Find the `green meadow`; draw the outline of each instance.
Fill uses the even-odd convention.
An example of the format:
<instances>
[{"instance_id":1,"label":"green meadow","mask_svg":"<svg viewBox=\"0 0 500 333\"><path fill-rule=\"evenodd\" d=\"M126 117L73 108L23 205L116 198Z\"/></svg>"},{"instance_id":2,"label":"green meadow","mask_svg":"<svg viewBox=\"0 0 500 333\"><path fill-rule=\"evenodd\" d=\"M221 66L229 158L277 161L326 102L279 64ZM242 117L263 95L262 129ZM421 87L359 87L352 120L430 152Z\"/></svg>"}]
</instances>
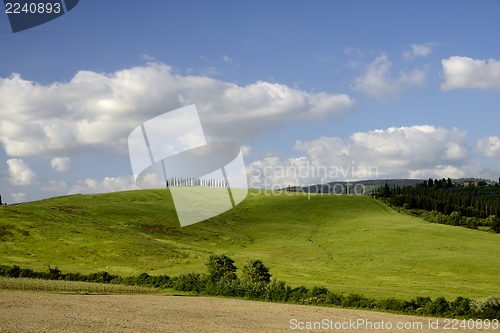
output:
<instances>
[{"instance_id":1,"label":"green meadow","mask_svg":"<svg viewBox=\"0 0 500 333\"><path fill-rule=\"evenodd\" d=\"M48 265L57 266L64 272L92 273L102 271L123 276L135 275L145 272L151 275L161 274L176 275L189 272L206 272L204 264L210 253L226 254L235 260L235 264L241 268L249 259L260 259L269 267L272 275L292 286L325 286L333 292L357 293L369 297L380 298L393 297L407 299L417 296L443 296L449 299L459 296L477 299L500 294L500 234L426 222L419 218L398 213L378 200L363 196L312 195L282 192L263 192L251 191L245 200L235 208L223 214L203 222L180 228L169 190L141 190L97 195L75 195L60 197L14 206L0 206L0 264L17 265L38 270L47 270Z\"/></svg>"}]
</instances>

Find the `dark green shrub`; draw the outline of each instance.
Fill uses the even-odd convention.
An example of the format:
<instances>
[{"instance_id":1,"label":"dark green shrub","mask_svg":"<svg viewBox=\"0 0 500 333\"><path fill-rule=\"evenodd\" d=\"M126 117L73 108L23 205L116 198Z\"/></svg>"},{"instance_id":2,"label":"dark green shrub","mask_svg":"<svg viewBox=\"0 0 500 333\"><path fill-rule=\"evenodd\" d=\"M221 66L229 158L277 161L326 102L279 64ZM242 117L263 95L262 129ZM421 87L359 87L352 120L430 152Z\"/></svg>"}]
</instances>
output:
<instances>
[{"instance_id":1,"label":"dark green shrub","mask_svg":"<svg viewBox=\"0 0 500 333\"><path fill-rule=\"evenodd\" d=\"M409 302L407 302L393 298L388 298L390 299L383 299L378 301L377 303L377 307L381 309L386 310L402 312L407 312L408 308L412 308L412 304Z\"/></svg>"},{"instance_id":2,"label":"dark green shrub","mask_svg":"<svg viewBox=\"0 0 500 333\"><path fill-rule=\"evenodd\" d=\"M267 292L265 298L266 301L277 302L287 302L290 296L292 289L289 285L288 287L285 282L281 281L273 280L272 282L267 285Z\"/></svg>"},{"instance_id":3,"label":"dark green shrub","mask_svg":"<svg viewBox=\"0 0 500 333\"><path fill-rule=\"evenodd\" d=\"M308 296L305 302L307 304L325 304L326 300L326 297L328 293L329 292L327 288L314 286L310 291L309 291L307 296Z\"/></svg>"},{"instance_id":4,"label":"dark green shrub","mask_svg":"<svg viewBox=\"0 0 500 333\"><path fill-rule=\"evenodd\" d=\"M432 302L427 303L425 308L427 313L433 315L443 315L447 313L449 309L449 304L444 297L438 297Z\"/></svg>"},{"instance_id":5,"label":"dark green shrub","mask_svg":"<svg viewBox=\"0 0 500 333\"><path fill-rule=\"evenodd\" d=\"M187 291L185 292L191 291L198 292L203 291L204 287L201 282L201 275L197 273L190 273L186 274L183 274L175 278L174 279L173 284L173 288L180 291Z\"/></svg>"},{"instance_id":6,"label":"dark green shrub","mask_svg":"<svg viewBox=\"0 0 500 333\"><path fill-rule=\"evenodd\" d=\"M246 293L244 286L239 279L232 279L225 277L220 280L219 282L211 284L212 295L217 295L231 297L244 297Z\"/></svg>"},{"instance_id":7,"label":"dark green shrub","mask_svg":"<svg viewBox=\"0 0 500 333\"><path fill-rule=\"evenodd\" d=\"M19 266L15 265L11 266L4 266L3 273L4 276L8 277L17 278L20 276L21 270Z\"/></svg>"},{"instance_id":8,"label":"dark green shrub","mask_svg":"<svg viewBox=\"0 0 500 333\"><path fill-rule=\"evenodd\" d=\"M147 285L151 284L151 277L149 274L145 273L142 273L136 277L136 284L139 285Z\"/></svg>"},{"instance_id":9,"label":"dark green shrub","mask_svg":"<svg viewBox=\"0 0 500 333\"><path fill-rule=\"evenodd\" d=\"M242 280L255 283L270 283L271 278L271 274L269 273L269 269L259 260L251 260L244 266L243 270L243 275Z\"/></svg>"},{"instance_id":10,"label":"dark green shrub","mask_svg":"<svg viewBox=\"0 0 500 333\"><path fill-rule=\"evenodd\" d=\"M471 312L471 303L472 301L470 299L459 296L454 301L450 302L450 312L455 316L465 316L470 314Z\"/></svg>"},{"instance_id":11,"label":"dark green shrub","mask_svg":"<svg viewBox=\"0 0 500 333\"><path fill-rule=\"evenodd\" d=\"M492 230L497 233L500 233L500 218L499 218L494 215L491 216L490 216L486 219L487 223L489 223L491 230Z\"/></svg>"},{"instance_id":12,"label":"dark green shrub","mask_svg":"<svg viewBox=\"0 0 500 333\"><path fill-rule=\"evenodd\" d=\"M376 304L375 300L369 299L361 295L355 294L349 294L344 300L342 303L343 308L344 307L361 308L373 308L377 305Z\"/></svg>"},{"instance_id":13,"label":"dark green shrub","mask_svg":"<svg viewBox=\"0 0 500 333\"><path fill-rule=\"evenodd\" d=\"M412 298L411 304L412 302L415 306L415 308L416 310L420 308L421 309L425 309L425 308L427 304L432 302L431 298L429 297L420 297L420 296L413 299Z\"/></svg>"},{"instance_id":14,"label":"dark green shrub","mask_svg":"<svg viewBox=\"0 0 500 333\"><path fill-rule=\"evenodd\" d=\"M88 275L87 280L88 282L92 282L107 283L111 282L117 276L114 276L106 272L98 272L100 273L95 273Z\"/></svg>"},{"instance_id":15,"label":"dark green shrub","mask_svg":"<svg viewBox=\"0 0 500 333\"><path fill-rule=\"evenodd\" d=\"M219 255L211 254L206 264L210 278L215 282L217 282L223 278L233 280L237 278L236 273L237 268L234 264L234 260L225 255Z\"/></svg>"},{"instance_id":16,"label":"dark green shrub","mask_svg":"<svg viewBox=\"0 0 500 333\"><path fill-rule=\"evenodd\" d=\"M337 306L341 306L345 299L346 298L342 295L337 294L330 292L329 291L325 298L325 304L330 305Z\"/></svg>"},{"instance_id":17,"label":"dark green shrub","mask_svg":"<svg viewBox=\"0 0 500 333\"><path fill-rule=\"evenodd\" d=\"M267 284L263 283L243 283L243 289L245 293L244 297L251 299L258 300L264 300L266 296L267 290Z\"/></svg>"},{"instance_id":18,"label":"dark green shrub","mask_svg":"<svg viewBox=\"0 0 500 333\"><path fill-rule=\"evenodd\" d=\"M169 276L165 275L161 275L157 276L151 276L150 279L150 285L151 285L156 288L172 288L173 286L172 280L171 280Z\"/></svg>"},{"instance_id":19,"label":"dark green shrub","mask_svg":"<svg viewBox=\"0 0 500 333\"><path fill-rule=\"evenodd\" d=\"M35 278L35 274L33 270L26 268L22 268L24 269L20 269L19 277L24 278Z\"/></svg>"},{"instance_id":20,"label":"dark green shrub","mask_svg":"<svg viewBox=\"0 0 500 333\"><path fill-rule=\"evenodd\" d=\"M293 288L290 293L290 298L289 298L292 302L301 304L302 303L304 299L306 299L308 295L309 289L304 286L298 286L300 287Z\"/></svg>"}]
</instances>

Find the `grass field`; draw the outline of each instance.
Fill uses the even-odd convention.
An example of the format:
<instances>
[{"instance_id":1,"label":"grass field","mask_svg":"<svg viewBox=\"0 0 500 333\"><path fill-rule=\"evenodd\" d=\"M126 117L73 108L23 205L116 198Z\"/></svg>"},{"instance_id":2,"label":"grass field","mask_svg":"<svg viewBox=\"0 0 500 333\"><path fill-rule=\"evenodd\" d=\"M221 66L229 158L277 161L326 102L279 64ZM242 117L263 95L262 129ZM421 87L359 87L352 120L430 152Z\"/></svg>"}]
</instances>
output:
<instances>
[{"instance_id":1,"label":"grass field","mask_svg":"<svg viewBox=\"0 0 500 333\"><path fill-rule=\"evenodd\" d=\"M500 235L476 230L437 224L430 224L418 218L398 213L381 202L368 197L324 195L311 196L295 193L291 196L276 192L251 193L237 208L204 222L180 229L169 190L142 190L98 195L76 195L61 197L15 206L0 206L0 264L14 264L39 270L47 270L47 265L57 266L64 272L91 273L101 271L127 276L141 273L174 275L192 271L205 272L204 263L210 253L224 253L230 256L241 269L248 259L261 259L270 269L272 275L293 285L324 286L335 292L356 293L375 298L394 297L409 299L415 296L424 296L453 298L459 295L477 299L500 294Z\"/></svg>"},{"instance_id":2,"label":"grass field","mask_svg":"<svg viewBox=\"0 0 500 333\"><path fill-rule=\"evenodd\" d=\"M100 294L160 294L160 291L154 288L139 286L132 286L112 284L56 280L46 280L23 278L10 278L0 277L0 290L5 291L45 291L55 293L86 294L86 295L93 294L93 295Z\"/></svg>"}]
</instances>

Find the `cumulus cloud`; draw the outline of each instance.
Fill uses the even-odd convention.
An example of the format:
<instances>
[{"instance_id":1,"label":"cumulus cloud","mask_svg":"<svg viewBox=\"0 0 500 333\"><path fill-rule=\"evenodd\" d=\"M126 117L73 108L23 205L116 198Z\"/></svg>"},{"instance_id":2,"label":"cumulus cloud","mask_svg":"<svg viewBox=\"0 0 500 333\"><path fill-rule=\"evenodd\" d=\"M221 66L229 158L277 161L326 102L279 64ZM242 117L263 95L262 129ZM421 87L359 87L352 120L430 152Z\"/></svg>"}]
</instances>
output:
<instances>
[{"instance_id":1,"label":"cumulus cloud","mask_svg":"<svg viewBox=\"0 0 500 333\"><path fill-rule=\"evenodd\" d=\"M442 59L441 63L443 67L445 83L444 81L440 87L443 90L447 90L467 88L490 89L500 90L500 61L494 59L482 60L474 59L467 57L453 56L447 59Z\"/></svg>"},{"instance_id":2,"label":"cumulus cloud","mask_svg":"<svg viewBox=\"0 0 500 333\"><path fill-rule=\"evenodd\" d=\"M205 76L184 76L174 73L169 66L159 63L149 63L143 66L122 70L109 74L105 74L88 71L80 71L68 82L56 82L45 85L22 79L18 73L6 78L0 78L0 140L8 156L42 156L53 158L64 156L70 157L85 152L95 152L124 156L128 155L127 138L131 131L145 121L171 110L196 103L206 135L219 140L242 143L264 132L276 130L286 122L313 119L321 119L329 115L337 117L356 109L356 102L346 94L310 93L284 85L260 81L244 86L213 79Z\"/></svg>"},{"instance_id":3,"label":"cumulus cloud","mask_svg":"<svg viewBox=\"0 0 500 333\"><path fill-rule=\"evenodd\" d=\"M466 132L455 129L449 130L438 127L425 125L398 128L392 127L385 130L353 133L346 142L338 137L322 137L318 139L304 142L298 140L293 149L306 154L300 157L283 160L276 157L267 157L249 165L248 170L251 186L261 186L266 181L268 185L275 184L285 186L289 184L300 185L322 183L338 180L352 180L384 178L464 177L469 165L470 148L465 143Z\"/></svg>"},{"instance_id":4,"label":"cumulus cloud","mask_svg":"<svg viewBox=\"0 0 500 333\"><path fill-rule=\"evenodd\" d=\"M63 172L69 170L71 166L71 164L70 159L66 157L62 158L58 157L59 158L53 158L51 161L51 168L59 172Z\"/></svg>"},{"instance_id":5,"label":"cumulus cloud","mask_svg":"<svg viewBox=\"0 0 500 333\"><path fill-rule=\"evenodd\" d=\"M41 188L42 191L46 191L63 192L67 191L68 186L66 182L61 180L56 180L52 181L49 181L49 183L48 185Z\"/></svg>"},{"instance_id":6,"label":"cumulus cloud","mask_svg":"<svg viewBox=\"0 0 500 333\"><path fill-rule=\"evenodd\" d=\"M141 57L143 60L150 61L155 61L155 58L147 54L142 54Z\"/></svg>"},{"instance_id":7,"label":"cumulus cloud","mask_svg":"<svg viewBox=\"0 0 500 333\"><path fill-rule=\"evenodd\" d=\"M495 136L491 136L485 139L478 140L476 147L476 150L481 154L486 157L493 158L500 158L500 138L499 138Z\"/></svg>"},{"instance_id":8,"label":"cumulus cloud","mask_svg":"<svg viewBox=\"0 0 500 333\"><path fill-rule=\"evenodd\" d=\"M34 172L31 169L28 163L27 163L21 159L10 159L7 160L9 175L9 180L11 184L16 186L29 185L35 180L36 176Z\"/></svg>"},{"instance_id":9,"label":"cumulus cloud","mask_svg":"<svg viewBox=\"0 0 500 333\"><path fill-rule=\"evenodd\" d=\"M201 72L201 75L204 76L210 77L217 76L223 74L223 71L217 69L216 67L215 67L212 66L204 68Z\"/></svg>"},{"instance_id":10,"label":"cumulus cloud","mask_svg":"<svg viewBox=\"0 0 500 333\"><path fill-rule=\"evenodd\" d=\"M25 202L26 200L26 194L24 193L11 193L11 196L14 203Z\"/></svg>"},{"instance_id":11,"label":"cumulus cloud","mask_svg":"<svg viewBox=\"0 0 500 333\"><path fill-rule=\"evenodd\" d=\"M252 148L251 146L247 145L243 145L241 146L240 146L243 158L244 157L245 157L249 155Z\"/></svg>"},{"instance_id":12,"label":"cumulus cloud","mask_svg":"<svg viewBox=\"0 0 500 333\"><path fill-rule=\"evenodd\" d=\"M230 58L226 55L224 55L223 58L224 61L230 64L232 64L232 59Z\"/></svg>"},{"instance_id":13,"label":"cumulus cloud","mask_svg":"<svg viewBox=\"0 0 500 333\"><path fill-rule=\"evenodd\" d=\"M388 99L397 99L401 93L412 88L417 87L422 88L425 84L426 78L426 74L424 71L416 69L410 72L399 71L399 77L395 78L391 77L391 72L392 62L390 62L385 54L380 55L374 61L367 66L362 76L355 79L354 89L374 98L383 100Z\"/></svg>"},{"instance_id":14,"label":"cumulus cloud","mask_svg":"<svg viewBox=\"0 0 500 333\"><path fill-rule=\"evenodd\" d=\"M76 182L69 190L68 194L73 194L80 193L80 194L117 192L119 191L134 190L141 189L135 185L134 177L131 174L130 176L114 177L116 178L107 177L100 181L93 179L89 178L85 180L81 180Z\"/></svg>"},{"instance_id":15,"label":"cumulus cloud","mask_svg":"<svg viewBox=\"0 0 500 333\"><path fill-rule=\"evenodd\" d=\"M432 50L429 43L425 44L410 44L410 45L412 49L411 51L405 51L403 54L403 58L408 59L413 59L417 57L425 57L430 54Z\"/></svg>"}]
</instances>

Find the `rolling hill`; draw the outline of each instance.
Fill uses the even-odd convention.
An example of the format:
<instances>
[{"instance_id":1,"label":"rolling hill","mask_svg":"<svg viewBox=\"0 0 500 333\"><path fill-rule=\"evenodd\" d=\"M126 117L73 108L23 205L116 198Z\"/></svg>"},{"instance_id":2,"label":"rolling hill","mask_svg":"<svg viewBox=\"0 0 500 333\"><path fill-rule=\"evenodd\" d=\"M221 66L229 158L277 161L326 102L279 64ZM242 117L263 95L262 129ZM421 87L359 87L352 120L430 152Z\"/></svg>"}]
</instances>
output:
<instances>
[{"instance_id":1,"label":"rolling hill","mask_svg":"<svg viewBox=\"0 0 500 333\"><path fill-rule=\"evenodd\" d=\"M234 209L204 222L180 228L170 194L168 190L141 190L106 194L65 196L14 206L0 206L0 264L14 264L39 270L47 270L47 265L58 266L62 271L87 273L103 271L124 276L142 273L175 275L192 271L205 272L204 262L210 253L224 253L230 256L240 268L250 259L260 259L268 266L273 277L283 280L291 285L324 286L335 292L356 293L377 298L386 297L410 298L416 296L443 296L452 298L460 295L475 299L499 294L500 256L500 235L477 230L428 223L418 218L400 214L378 201L367 196L336 195L251 191L247 198Z\"/></svg>"}]
</instances>

